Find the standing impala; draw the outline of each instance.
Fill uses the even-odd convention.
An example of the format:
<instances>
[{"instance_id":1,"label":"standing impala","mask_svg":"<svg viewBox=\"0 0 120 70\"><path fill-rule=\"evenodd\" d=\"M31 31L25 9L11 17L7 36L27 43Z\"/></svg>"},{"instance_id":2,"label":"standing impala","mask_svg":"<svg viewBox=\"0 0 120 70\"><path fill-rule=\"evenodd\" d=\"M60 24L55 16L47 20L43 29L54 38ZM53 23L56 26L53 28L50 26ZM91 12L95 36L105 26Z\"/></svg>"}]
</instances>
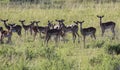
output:
<instances>
[{"instance_id":1,"label":"standing impala","mask_svg":"<svg viewBox=\"0 0 120 70\"><path fill-rule=\"evenodd\" d=\"M115 38L115 26L116 26L115 22L111 21L106 22L102 23L102 19L104 16L105 15L101 16L98 16L97 14L97 16L100 20L100 25L102 32L102 37L104 34L105 30L110 29L111 29L111 31L113 34L112 40L113 39Z\"/></svg>"},{"instance_id":2,"label":"standing impala","mask_svg":"<svg viewBox=\"0 0 120 70\"><path fill-rule=\"evenodd\" d=\"M83 25L84 21L80 22L81 21L76 21L80 23L80 31L83 37L84 46L85 48L85 40L86 36L90 36L89 35L95 39L96 39L96 34L95 36L96 30L97 29L93 27L83 28L82 27L82 23Z\"/></svg>"},{"instance_id":3,"label":"standing impala","mask_svg":"<svg viewBox=\"0 0 120 70\"><path fill-rule=\"evenodd\" d=\"M26 25L24 24L25 20L19 20L20 23L21 21L22 27L23 27L25 31L25 36L27 32L28 35L28 30L30 29L30 25L32 24Z\"/></svg>"},{"instance_id":4,"label":"standing impala","mask_svg":"<svg viewBox=\"0 0 120 70\"><path fill-rule=\"evenodd\" d=\"M3 31L3 27L0 27L0 31Z\"/></svg>"},{"instance_id":5,"label":"standing impala","mask_svg":"<svg viewBox=\"0 0 120 70\"><path fill-rule=\"evenodd\" d=\"M59 22L59 27L57 28L62 27L62 29L65 34L69 32L72 33L73 39L73 43L75 43L76 37L77 35L78 37L78 44L80 41L80 37L78 33L78 24L79 22L72 21L75 23L68 26L65 26L63 18L62 20L57 20L55 21Z\"/></svg>"},{"instance_id":6,"label":"standing impala","mask_svg":"<svg viewBox=\"0 0 120 70\"><path fill-rule=\"evenodd\" d=\"M10 25L7 24L8 19L4 20L1 19L1 20L4 24L6 28L6 29L10 30Z\"/></svg>"},{"instance_id":7,"label":"standing impala","mask_svg":"<svg viewBox=\"0 0 120 70\"><path fill-rule=\"evenodd\" d=\"M7 29L10 30L10 27L12 27L12 32L16 32L19 36L21 36L21 32L22 28L20 25L10 24L5 23L9 20L8 19L6 20L1 20L4 24Z\"/></svg>"},{"instance_id":8,"label":"standing impala","mask_svg":"<svg viewBox=\"0 0 120 70\"><path fill-rule=\"evenodd\" d=\"M34 32L34 41L38 32L40 34L40 38L42 38L41 34L46 34L47 30L52 29L53 29L53 26L50 21L48 21L48 25L46 26L40 26L37 24L41 21L37 21L33 22L36 23L36 27L35 25L32 29Z\"/></svg>"},{"instance_id":9,"label":"standing impala","mask_svg":"<svg viewBox=\"0 0 120 70\"><path fill-rule=\"evenodd\" d=\"M58 39L61 38L59 37L64 35L64 31L63 33L62 28L58 29L51 29L47 30L46 35L45 42L48 46L48 43L52 36L55 36L55 42L57 46L58 40Z\"/></svg>"},{"instance_id":10,"label":"standing impala","mask_svg":"<svg viewBox=\"0 0 120 70\"><path fill-rule=\"evenodd\" d=\"M12 28L11 25L9 30L4 30L0 31L0 43L4 43L4 38L8 38L7 42L5 43L9 43L13 41L11 40L12 34Z\"/></svg>"}]
</instances>

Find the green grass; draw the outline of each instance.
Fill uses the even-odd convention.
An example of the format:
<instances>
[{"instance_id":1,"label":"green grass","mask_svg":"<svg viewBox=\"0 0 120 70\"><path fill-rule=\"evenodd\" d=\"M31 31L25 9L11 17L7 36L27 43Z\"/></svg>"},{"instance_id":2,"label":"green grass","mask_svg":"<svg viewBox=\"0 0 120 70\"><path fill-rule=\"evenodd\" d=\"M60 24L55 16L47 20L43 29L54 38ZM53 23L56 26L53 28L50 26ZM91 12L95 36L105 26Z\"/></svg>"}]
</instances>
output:
<instances>
[{"instance_id":1,"label":"green grass","mask_svg":"<svg viewBox=\"0 0 120 70\"><path fill-rule=\"evenodd\" d=\"M120 32L119 30L120 26L119 22L120 12L119 3L114 4L110 3L108 4L92 4L78 5L78 7L70 7L62 9L41 9L37 6L35 7L25 8L19 7L16 5L12 7L10 6L1 6L0 9L0 18L3 19L9 19L8 23L12 23L21 24L17 21L21 19L26 19L26 24L30 24L30 21L35 20L39 20L41 21L39 25L41 26L46 25L48 20L52 20L57 24L54 19L65 19L65 24L68 25L72 23L77 20L81 21L84 20L85 22L82 27L87 27L92 26L97 28L97 34L96 32L97 40L94 40L89 37L86 38L86 44L87 48L84 48L83 46L82 35L80 40L81 41L78 45L77 41L74 45L72 42L72 35L68 33L68 37L70 41L67 43L60 42L58 47L56 47L54 41L50 41L48 47L47 47L43 44L43 40L39 39L39 37L38 36L35 42L31 41L33 40L33 36L28 35L26 39L25 37L24 30L22 32L22 39L19 39L16 33L13 33L12 41L14 41L10 44L0 44L0 70L114 70L119 68L120 64L120 55L113 54L113 55L107 53L106 47L107 48L111 45L117 46L119 44L120 39L119 34L120 36ZM104 19L103 17L103 22L108 21L112 21L116 22L116 37L119 39L111 40L111 34L108 30L104 37L101 37L101 32L99 24L99 19L95 16L97 15L105 15ZM0 26L4 26L1 21ZM81 35L80 32L79 30L79 34Z\"/></svg>"}]
</instances>

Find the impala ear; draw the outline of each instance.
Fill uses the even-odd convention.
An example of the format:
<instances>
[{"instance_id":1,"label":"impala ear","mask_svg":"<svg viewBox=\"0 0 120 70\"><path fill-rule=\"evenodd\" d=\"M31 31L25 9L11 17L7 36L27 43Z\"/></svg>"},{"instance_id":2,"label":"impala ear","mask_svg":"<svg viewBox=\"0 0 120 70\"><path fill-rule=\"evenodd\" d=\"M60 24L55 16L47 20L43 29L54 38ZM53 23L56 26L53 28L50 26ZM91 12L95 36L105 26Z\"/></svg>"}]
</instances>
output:
<instances>
[{"instance_id":1,"label":"impala ear","mask_svg":"<svg viewBox=\"0 0 120 70\"><path fill-rule=\"evenodd\" d=\"M97 15L98 19L100 16Z\"/></svg>"},{"instance_id":2,"label":"impala ear","mask_svg":"<svg viewBox=\"0 0 120 70\"><path fill-rule=\"evenodd\" d=\"M53 21L50 22L53 23Z\"/></svg>"},{"instance_id":3,"label":"impala ear","mask_svg":"<svg viewBox=\"0 0 120 70\"><path fill-rule=\"evenodd\" d=\"M19 20L19 22L25 22L25 20Z\"/></svg>"},{"instance_id":4,"label":"impala ear","mask_svg":"<svg viewBox=\"0 0 120 70\"><path fill-rule=\"evenodd\" d=\"M21 20L24 22L25 22L25 20Z\"/></svg>"},{"instance_id":5,"label":"impala ear","mask_svg":"<svg viewBox=\"0 0 120 70\"><path fill-rule=\"evenodd\" d=\"M30 21L30 23L34 23L34 21Z\"/></svg>"},{"instance_id":6,"label":"impala ear","mask_svg":"<svg viewBox=\"0 0 120 70\"><path fill-rule=\"evenodd\" d=\"M48 20L48 23L50 23L50 20Z\"/></svg>"},{"instance_id":7,"label":"impala ear","mask_svg":"<svg viewBox=\"0 0 120 70\"><path fill-rule=\"evenodd\" d=\"M37 23L40 23L40 21L37 21Z\"/></svg>"},{"instance_id":8,"label":"impala ear","mask_svg":"<svg viewBox=\"0 0 120 70\"><path fill-rule=\"evenodd\" d=\"M76 23L76 21L72 21L75 23Z\"/></svg>"},{"instance_id":9,"label":"impala ear","mask_svg":"<svg viewBox=\"0 0 120 70\"><path fill-rule=\"evenodd\" d=\"M63 22L66 20L62 19L60 20Z\"/></svg>"},{"instance_id":10,"label":"impala ear","mask_svg":"<svg viewBox=\"0 0 120 70\"><path fill-rule=\"evenodd\" d=\"M104 16L105 15L101 16L104 17Z\"/></svg>"},{"instance_id":11,"label":"impala ear","mask_svg":"<svg viewBox=\"0 0 120 70\"><path fill-rule=\"evenodd\" d=\"M8 19L5 20L8 21Z\"/></svg>"},{"instance_id":12,"label":"impala ear","mask_svg":"<svg viewBox=\"0 0 120 70\"><path fill-rule=\"evenodd\" d=\"M21 22L21 20L18 21Z\"/></svg>"},{"instance_id":13,"label":"impala ear","mask_svg":"<svg viewBox=\"0 0 120 70\"><path fill-rule=\"evenodd\" d=\"M11 24L8 23L9 27Z\"/></svg>"},{"instance_id":14,"label":"impala ear","mask_svg":"<svg viewBox=\"0 0 120 70\"><path fill-rule=\"evenodd\" d=\"M33 21L33 23L36 23L38 21Z\"/></svg>"},{"instance_id":15,"label":"impala ear","mask_svg":"<svg viewBox=\"0 0 120 70\"><path fill-rule=\"evenodd\" d=\"M58 21L56 18L55 21Z\"/></svg>"},{"instance_id":16,"label":"impala ear","mask_svg":"<svg viewBox=\"0 0 120 70\"><path fill-rule=\"evenodd\" d=\"M84 23L84 21L81 22Z\"/></svg>"}]
</instances>

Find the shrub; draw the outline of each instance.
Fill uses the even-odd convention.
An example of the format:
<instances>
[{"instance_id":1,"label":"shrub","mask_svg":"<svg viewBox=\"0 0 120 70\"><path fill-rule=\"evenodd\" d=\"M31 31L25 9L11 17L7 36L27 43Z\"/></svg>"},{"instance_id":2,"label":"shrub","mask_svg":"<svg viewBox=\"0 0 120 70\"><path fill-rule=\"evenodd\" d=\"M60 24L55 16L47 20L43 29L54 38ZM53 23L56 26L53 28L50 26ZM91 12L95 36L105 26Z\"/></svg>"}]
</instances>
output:
<instances>
[{"instance_id":1,"label":"shrub","mask_svg":"<svg viewBox=\"0 0 120 70\"><path fill-rule=\"evenodd\" d=\"M96 40L98 41L93 41L93 42L87 45L87 48L91 47L93 48L97 47L95 48L99 48L103 47L103 46L105 42L106 41L100 40Z\"/></svg>"},{"instance_id":2,"label":"shrub","mask_svg":"<svg viewBox=\"0 0 120 70\"><path fill-rule=\"evenodd\" d=\"M102 63L102 59L97 57L92 57L94 58L90 59L89 63L93 66L97 65Z\"/></svg>"},{"instance_id":3,"label":"shrub","mask_svg":"<svg viewBox=\"0 0 120 70\"><path fill-rule=\"evenodd\" d=\"M120 44L108 44L110 45L106 46L106 51L110 54L114 54L114 53L118 55L119 53L120 55Z\"/></svg>"}]
</instances>

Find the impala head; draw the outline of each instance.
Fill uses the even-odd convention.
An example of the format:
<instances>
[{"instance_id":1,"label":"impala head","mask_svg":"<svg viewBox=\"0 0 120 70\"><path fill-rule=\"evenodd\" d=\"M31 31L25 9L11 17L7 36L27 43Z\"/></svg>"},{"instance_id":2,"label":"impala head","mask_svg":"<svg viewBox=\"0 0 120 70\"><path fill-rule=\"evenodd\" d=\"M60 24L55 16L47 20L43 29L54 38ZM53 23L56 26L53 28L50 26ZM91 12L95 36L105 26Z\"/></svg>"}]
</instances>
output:
<instances>
[{"instance_id":1,"label":"impala head","mask_svg":"<svg viewBox=\"0 0 120 70\"><path fill-rule=\"evenodd\" d=\"M8 24L8 26L13 27L15 26L15 23L11 24Z\"/></svg>"},{"instance_id":2,"label":"impala head","mask_svg":"<svg viewBox=\"0 0 120 70\"><path fill-rule=\"evenodd\" d=\"M48 24L52 24L53 21L48 20Z\"/></svg>"},{"instance_id":3,"label":"impala head","mask_svg":"<svg viewBox=\"0 0 120 70\"><path fill-rule=\"evenodd\" d=\"M104 15L101 16L97 15L97 17L101 19L102 17L103 19Z\"/></svg>"},{"instance_id":4,"label":"impala head","mask_svg":"<svg viewBox=\"0 0 120 70\"><path fill-rule=\"evenodd\" d=\"M66 20L63 19L59 20L56 19L57 22L62 23Z\"/></svg>"},{"instance_id":5,"label":"impala head","mask_svg":"<svg viewBox=\"0 0 120 70\"><path fill-rule=\"evenodd\" d=\"M32 21L29 23L33 24L37 22L36 21Z\"/></svg>"},{"instance_id":6,"label":"impala head","mask_svg":"<svg viewBox=\"0 0 120 70\"><path fill-rule=\"evenodd\" d=\"M24 20L19 20L19 22L24 23L26 21Z\"/></svg>"},{"instance_id":7,"label":"impala head","mask_svg":"<svg viewBox=\"0 0 120 70\"><path fill-rule=\"evenodd\" d=\"M3 20L1 19L2 22L6 23L8 20L9 19Z\"/></svg>"},{"instance_id":8,"label":"impala head","mask_svg":"<svg viewBox=\"0 0 120 70\"><path fill-rule=\"evenodd\" d=\"M59 20L55 20L59 23L60 27L61 28L65 26L64 23L65 20L63 19Z\"/></svg>"},{"instance_id":9,"label":"impala head","mask_svg":"<svg viewBox=\"0 0 120 70\"><path fill-rule=\"evenodd\" d=\"M39 22L40 24L40 21L34 21L34 23L36 23L37 27Z\"/></svg>"},{"instance_id":10,"label":"impala head","mask_svg":"<svg viewBox=\"0 0 120 70\"><path fill-rule=\"evenodd\" d=\"M84 24L84 21L76 21L80 23L81 26L83 22Z\"/></svg>"},{"instance_id":11,"label":"impala head","mask_svg":"<svg viewBox=\"0 0 120 70\"><path fill-rule=\"evenodd\" d=\"M53 28L54 28L54 25L51 23L54 21L49 21L48 19L48 25L47 23L48 27Z\"/></svg>"},{"instance_id":12,"label":"impala head","mask_svg":"<svg viewBox=\"0 0 120 70\"><path fill-rule=\"evenodd\" d=\"M31 23L30 26L34 26L34 23L37 23L34 21L29 22Z\"/></svg>"},{"instance_id":13,"label":"impala head","mask_svg":"<svg viewBox=\"0 0 120 70\"><path fill-rule=\"evenodd\" d=\"M39 21L33 21L36 22L37 24L41 22Z\"/></svg>"},{"instance_id":14,"label":"impala head","mask_svg":"<svg viewBox=\"0 0 120 70\"><path fill-rule=\"evenodd\" d=\"M78 25L79 21L72 21L77 25Z\"/></svg>"}]
</instances>

